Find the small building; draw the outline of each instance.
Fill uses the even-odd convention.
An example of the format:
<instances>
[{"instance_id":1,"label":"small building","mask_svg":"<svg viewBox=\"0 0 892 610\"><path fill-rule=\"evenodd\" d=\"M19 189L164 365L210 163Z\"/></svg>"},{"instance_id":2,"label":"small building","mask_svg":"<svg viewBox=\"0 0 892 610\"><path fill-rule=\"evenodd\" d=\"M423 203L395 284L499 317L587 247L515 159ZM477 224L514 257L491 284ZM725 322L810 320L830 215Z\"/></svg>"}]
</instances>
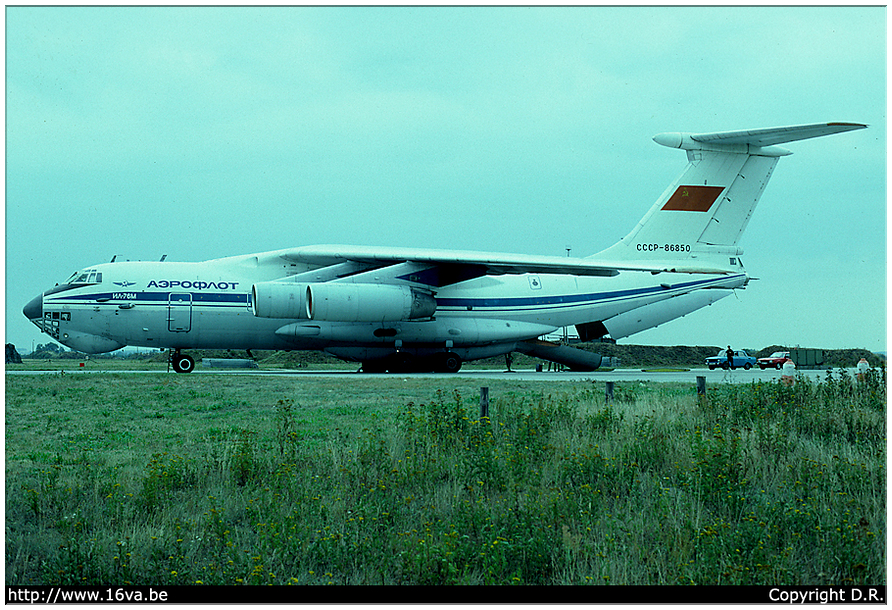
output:
<instances>
[{"instance_id":1,"label":"small building","mask_svg":"<svg viewBox=\"0 0 892 610\"><path fill-rule=\"evenodd\" d=\"M823 350L813 349L790 348L790 358L798 369L814 369L822 367L824 363L824 357Z\"/></svg>"}]
</instances>

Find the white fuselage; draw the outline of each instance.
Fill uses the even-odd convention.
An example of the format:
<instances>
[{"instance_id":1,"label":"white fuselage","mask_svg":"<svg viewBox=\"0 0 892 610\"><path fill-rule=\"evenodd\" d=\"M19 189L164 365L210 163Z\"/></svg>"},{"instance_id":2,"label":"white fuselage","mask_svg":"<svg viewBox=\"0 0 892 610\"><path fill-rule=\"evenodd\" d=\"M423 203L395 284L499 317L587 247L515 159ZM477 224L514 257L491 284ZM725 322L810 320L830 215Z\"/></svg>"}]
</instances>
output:
<instances>
[{"instance_id":1,"label":"white fuselage","mask_svg":"<svg viewBox=\"0 0 892 610\"><path fill-rule=\"evenodd\" d=\"M162 348L300 349L325 350L348 359L362 359L378 349L391 350L396 345L405 349L447 347L465 350L467 355L510 352L513 342L536 338L560 327L608 319L623 313L708 287L723 295L747 282L745 273L718 275L627 272L611 277L536 274L485 276L450 285L436 290L436 313L431 319L379 322L346 322L256 317L252 310L252 285L313 270L311 265L262 264L263 256L242 256L197 263L153 262L126 262L101 264L89 269L96 272L92 283L61 285L43 294L40 315L34 322L62 344L87 353L110 351L127 345Z\"/></svg>"}]
</instances>

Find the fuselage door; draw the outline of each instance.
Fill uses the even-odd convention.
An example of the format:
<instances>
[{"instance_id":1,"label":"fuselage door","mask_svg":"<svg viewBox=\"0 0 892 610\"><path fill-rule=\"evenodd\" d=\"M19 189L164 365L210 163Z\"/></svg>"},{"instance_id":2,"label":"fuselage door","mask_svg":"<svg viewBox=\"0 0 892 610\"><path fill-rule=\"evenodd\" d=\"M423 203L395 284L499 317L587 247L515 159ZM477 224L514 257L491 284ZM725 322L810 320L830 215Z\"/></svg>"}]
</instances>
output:
<instances>
[{"instance_id":1,"label":"fuselage door","mask_svg":"<svg viewBox=\"0 0 892 610\"><path fill-rule=\"evenodd\" d=\"M168 319L168 328L170 332L189 332L191 328L192 304L192 297L191 293L171 293L169 296Z\"/></svg>"}]
</instances>

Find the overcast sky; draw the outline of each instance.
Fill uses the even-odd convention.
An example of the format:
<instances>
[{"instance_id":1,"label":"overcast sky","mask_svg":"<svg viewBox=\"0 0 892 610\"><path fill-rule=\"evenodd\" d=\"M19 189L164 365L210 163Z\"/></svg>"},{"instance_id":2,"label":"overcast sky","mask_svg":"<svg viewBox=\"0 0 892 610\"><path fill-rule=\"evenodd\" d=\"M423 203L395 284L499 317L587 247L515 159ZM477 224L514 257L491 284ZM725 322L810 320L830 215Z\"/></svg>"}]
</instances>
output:
<instances>
[{"instance_id":1,"label":"overcast sky","mask_svg":"<svg viewBox=\"0 0 892 610\"><path fill-rule=\"evenodd\" d=\"M587 256L624 237L686 165L685 153L656 145L650 138L664 131L707 132L833 121L866 122L870 129L788 144L794 155L781 159L743 238L743 261L754 280L747 289L685 317L621 342L664 345L728 345L755 349L775 345L886 350L886 7L530 7L488 8L312 7L6 7L6 339L25 350L48 340L20 312L27 301L80 268L110 260L201 260L303 245L334 243L467 249L551 255Z\"/></svg>"}]
</instances>

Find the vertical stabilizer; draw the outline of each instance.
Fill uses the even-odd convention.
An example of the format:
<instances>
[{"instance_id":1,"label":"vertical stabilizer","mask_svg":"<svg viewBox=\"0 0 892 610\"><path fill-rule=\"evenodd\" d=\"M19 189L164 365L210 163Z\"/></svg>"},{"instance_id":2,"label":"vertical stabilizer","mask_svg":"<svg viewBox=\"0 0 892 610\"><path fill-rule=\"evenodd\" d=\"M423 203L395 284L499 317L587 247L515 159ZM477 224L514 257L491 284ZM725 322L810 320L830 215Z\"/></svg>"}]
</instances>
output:
<instances>
[{"instance_id":1,"label":"vertical stabilizer","mask_svg":"<svg viewBox=\"0 0 892 610\"><path fill-rule=\"evenodd\" d=\"M737 256L742 253L738 244L779 158L792 153L777 144L863 128L867 125L848 123L822 123L818 124L743 131L698 134L666 133L655 136L654 140L661 145L686 150L689 164L678 178L671 184L631 232L618 243L590 258L607 261L640 260L644 261L696 259L733 270L739 270Z\"/></svg>"}]
</instances>

